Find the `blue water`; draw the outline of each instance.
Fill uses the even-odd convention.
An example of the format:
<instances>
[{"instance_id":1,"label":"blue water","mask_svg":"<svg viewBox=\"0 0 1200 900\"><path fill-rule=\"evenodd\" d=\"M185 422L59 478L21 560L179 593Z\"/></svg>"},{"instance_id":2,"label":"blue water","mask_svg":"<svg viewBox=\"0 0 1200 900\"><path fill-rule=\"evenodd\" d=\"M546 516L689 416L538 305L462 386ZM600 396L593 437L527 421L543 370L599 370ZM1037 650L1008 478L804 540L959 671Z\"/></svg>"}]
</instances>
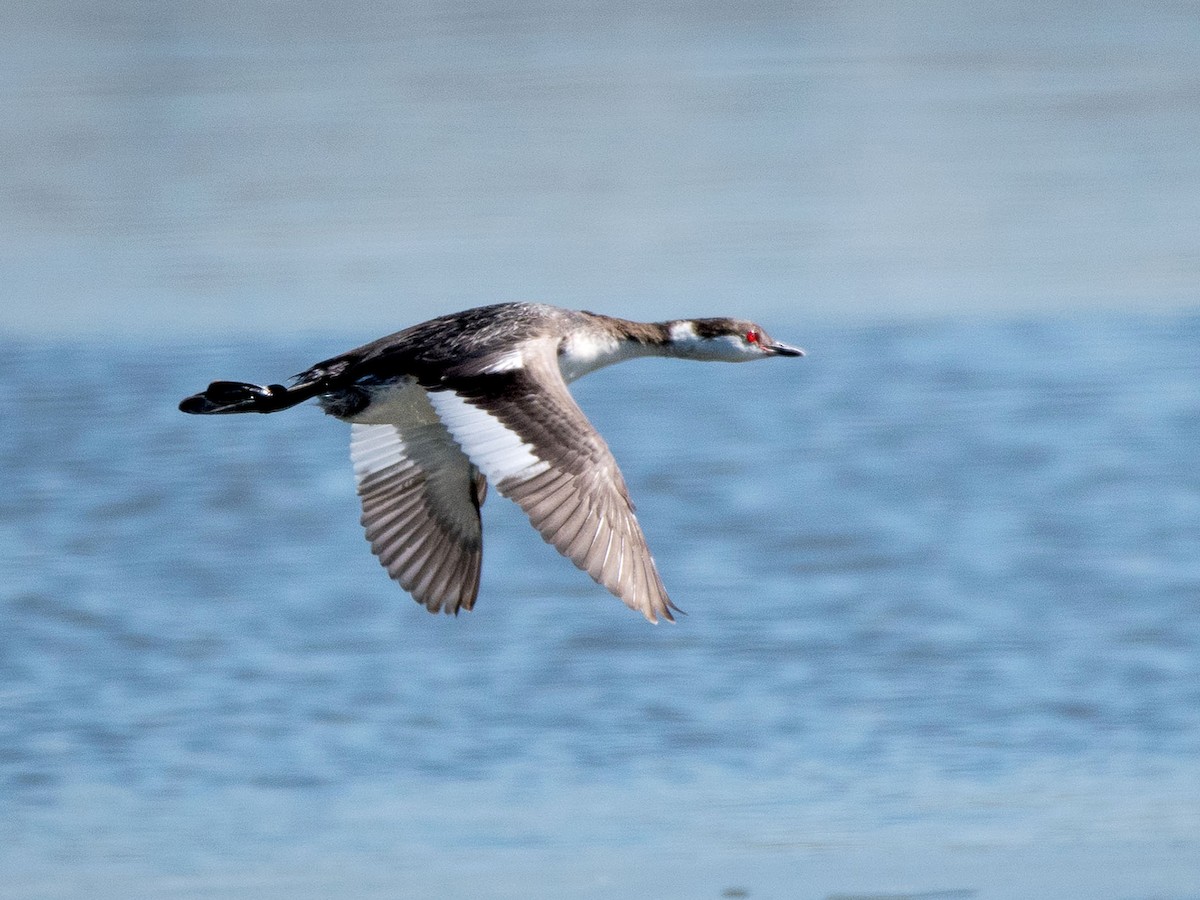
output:
<instances>
[{"instance_id":1,"label":"blue water","mask_svg":"<svg viewBox=\"0 0 1200 900\"><path fill-rule=\"evenodd\" d=\"M1198 16L1183 3L728 3L346 2L290 9L257 0L158 3L46 0L8 6L0 39L0 272L0 895L23 898L658 897L1195 900L1200 897L1200 426ZM742 367L639 361L584 379L575 390L619 457L668 587L688 617L652 628L556 555L502 497L488 501L484 585L477 610L453 620L428 616L383 575L361 537L343 426L305 408L281 416L198 419L178 414L176 401L216 377L277 380L335 352L438 312L519 298L642 318L740 313L812 351L810 358Z\"/></svg>"},{"instance_id":2,"label":"blue water","mask_svg":"<svg viewBox=\"0 0 1200 900\"><path fill-rule=\"evenodd\" d=\"M842 326L766 323L811 356L744 367L639 360L586 378L574 390L619 457L666 584L687 615L676 625L650 626L555 554L503 497L487 501L484 583L476 611L454 618L429 616L385 577L360 535L344 426L307 407L271 417L194 418L177 413L175 402L216 376L276 380L372 334L220 344L9 339L0 346L0 800L0 891L21 897L660 897L918 895L993 898L1197 898L1200 890L1200 323L1196 315Z\"/></svg>"}]
</instances>

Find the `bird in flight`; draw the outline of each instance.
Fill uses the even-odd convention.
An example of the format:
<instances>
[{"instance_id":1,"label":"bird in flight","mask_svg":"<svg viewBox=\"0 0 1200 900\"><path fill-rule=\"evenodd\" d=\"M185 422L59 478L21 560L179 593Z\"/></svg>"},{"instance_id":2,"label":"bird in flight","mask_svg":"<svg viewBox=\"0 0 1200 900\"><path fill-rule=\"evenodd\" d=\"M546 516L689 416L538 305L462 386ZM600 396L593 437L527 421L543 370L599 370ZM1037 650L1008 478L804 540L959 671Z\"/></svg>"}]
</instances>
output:
<instances>
[{"instance_id":1,"label":"bird in flight","mask_svg":"<svg viewBox=\"0 0 1200 900\"><path fill-rule=\"evenodd\" d=\"M644 323L541 304L503 303L434 318L315 365L292 378L290 385L218 381L180 403L181 411L194 414L273 413L315 397L326 413L351 423L351 453L367 540L390 576L431 612L472 609L479 591L482 554L481 508L489 482L521 507L544 539L601 585L652 622L673 620L671 603L637 521L624 479L608 446L573 399L566 385L579 377L618 361L647 356L734 362L803 354L802 350L774 340L756 323L728 318L703 318Z\"/></svg>"}]
</instances>

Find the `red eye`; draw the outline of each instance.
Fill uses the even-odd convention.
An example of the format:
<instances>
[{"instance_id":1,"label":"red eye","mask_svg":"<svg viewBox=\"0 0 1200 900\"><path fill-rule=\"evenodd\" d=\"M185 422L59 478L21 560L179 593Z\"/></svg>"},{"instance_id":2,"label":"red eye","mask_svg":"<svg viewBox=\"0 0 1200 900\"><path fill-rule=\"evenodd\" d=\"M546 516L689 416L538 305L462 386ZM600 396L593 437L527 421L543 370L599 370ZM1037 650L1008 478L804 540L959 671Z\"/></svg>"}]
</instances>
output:
<instances>
[{"instance_id":1,"label":"red eye","mask_svg":"<svg viewBox=\"0 0 1200 900\"><path fill-rule=\"evenodd\" d=\"M746 341L749 343L756 343L761 339L758 333L754 331L751 331L746 334Z\"/></svg>"}]
</instances>

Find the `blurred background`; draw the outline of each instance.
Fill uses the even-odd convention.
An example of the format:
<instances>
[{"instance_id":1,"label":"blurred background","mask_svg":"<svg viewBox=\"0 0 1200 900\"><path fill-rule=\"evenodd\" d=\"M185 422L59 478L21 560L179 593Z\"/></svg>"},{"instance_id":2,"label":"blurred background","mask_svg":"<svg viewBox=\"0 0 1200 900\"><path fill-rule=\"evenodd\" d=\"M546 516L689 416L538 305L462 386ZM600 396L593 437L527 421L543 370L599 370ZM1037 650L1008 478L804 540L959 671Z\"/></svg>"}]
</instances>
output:
<instances>
[{"instance_id":1,"label":"blurred background","mask_svg":"<svg viewBox=\"0 0 1200 900\"><path fill-rule=\"evenodd\" d=\"M0 323L19 331L276 330L341 326L368 335L437 312L503 299L535 299L651 317L742 308L759 317L887 319L906 314L1159 309L1194 305L1198 278L1200 17L1189 3L776 3L400 2L72 2L6 3L0 66L7 115L0 136L3 269L8 297Z\"/></svg>"},{"instance_id":2,"label":"blurred background","mask_svg":"<svg viewBox=\"0 0 1200 900\"><path fill-rule=\"evenodd\" d=\"M0 892L17 897L706 897L1195 900L1200 884L1200 95L1200 12L1190 3L463 3L85 2L0 3L0 273L0 474ZM641 360L592 376L572 388L620 460L666 584L688 617L653 629L547 548L512 505L494 495L485 508L485 581L477 609L456 619L429 616L384 576L361 537L344 427L304 408L283 416L195 419L175 404L216 377L278 382L313 362L430 316L496 300L535 300L641 319L724 314L751 317L810 356L739 368Z\"/></svg>"}]
</instances>

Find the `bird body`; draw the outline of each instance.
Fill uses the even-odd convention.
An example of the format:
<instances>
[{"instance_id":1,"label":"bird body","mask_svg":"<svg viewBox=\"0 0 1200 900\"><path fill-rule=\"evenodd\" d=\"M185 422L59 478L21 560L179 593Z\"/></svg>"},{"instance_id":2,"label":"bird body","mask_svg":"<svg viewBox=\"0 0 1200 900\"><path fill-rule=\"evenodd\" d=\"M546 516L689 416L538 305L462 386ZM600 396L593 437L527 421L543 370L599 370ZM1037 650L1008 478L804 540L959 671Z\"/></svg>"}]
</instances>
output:
<instances>
[{"instance_id":1,"label":"bird body","mask_svg":"<svg viewBox=\"0 0 1200 900\"><path fill-rule=\"evenodd\" d=\"M599 368L636 357L658 356L727 361L802 355L802 350L771 340L757 324L733 319L699 319L644 323L539 304L509 303L477 308L429 320L317 364L294 377L291 387L218 381L179 404L184 413L207 414L278 411L315 397L326 412L351 424L351 456L363 509L362 521L373 551L392 577L432 612L471 609L478 593L482 554L481 507L489 483L522 507L543 538L621 600L653 621L672 618L670 601L649 552L624 481L609 448L571 397L566 384Z\"/></svg>"}]
</instances>

